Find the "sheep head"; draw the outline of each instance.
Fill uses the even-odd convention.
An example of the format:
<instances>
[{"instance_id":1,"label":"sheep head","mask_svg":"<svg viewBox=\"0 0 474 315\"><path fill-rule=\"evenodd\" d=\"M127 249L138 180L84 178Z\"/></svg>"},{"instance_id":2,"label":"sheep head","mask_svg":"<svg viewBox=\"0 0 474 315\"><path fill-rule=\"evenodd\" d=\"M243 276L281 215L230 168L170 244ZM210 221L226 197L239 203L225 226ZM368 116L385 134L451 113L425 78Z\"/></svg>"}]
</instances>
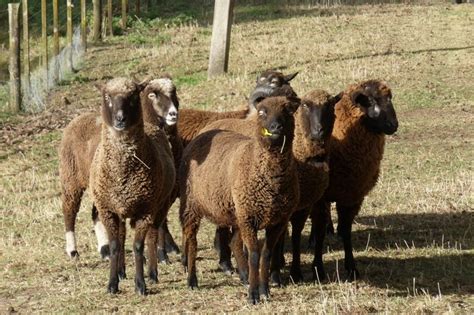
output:
<instances>
[{"instance_id":1,"label":"sheep head","mask_svg":"<svg viewBox=\"0 0 474 315\"><path fill-rule=\"evenodd\" d=\"M271 96L278 96L297 97L297 94L293 90L290 85L290 81L299 73L297 72L287 75L285 75L279 71L271 70L267 70L257 77L256 86L252 92L249 99L249 105L252 110L256 108L257 103L261 101L265 98Z\"/></svg>"},{"instance_id":2,"label":"sheep head","mask_svg":"<svg viewBox=\"0 0 474 315\"><path fill-rule=\"evenodd\" d=\"M294 129L295 125L293 116L297 109L300 103L300 99L294 98L280 97L270 97L265 99L257 105L257 138L264 147L269 150L279 150L282 152L285 150L291 149L291 145L294 135Z\"/></svg>"},{"instance_id":3,"label":"sheep head","mask_svg":"<svg viewBox=\"0 0 474 315\"><path fill-rule=\"evenodd\" d=\"M364 124L373 132L378 133L382 133L390 135L396 132L398 128L398 122L395 110L392 101L392 94L390 89L385 82L376 80L370 80L359 84L355 90L351 94L352 103L359 107L364 114L363 119Z\"/></svg>"},{"instance_id":4,"label":"sheep head","mask_svg":"<svg viewBox=\"0 0 474 315\"><path fill-rule=\"evenodd\" d=\"M176 124L178 120L179 101L177 97L176 88L170 76L165 76L160 78L149 81L145 88L141 93L142 101L150 102L155 111L168 126L172 126Z\"/></svg>"},{"instance_id":5,"label":"sheep head","mask_svg":"<svg viewBox=\"0 0 474 315\"><path fill-rule=\"evenodd\" d=\"M113 128L117 133L131 128L143 122L141 110L139 94L144 88L146 83L137 83L129 79L123 78L115 78L98 87L101 91L102 95L102 103L101 110L103 121L111 128Z\"/></svg>"}]
</instances>

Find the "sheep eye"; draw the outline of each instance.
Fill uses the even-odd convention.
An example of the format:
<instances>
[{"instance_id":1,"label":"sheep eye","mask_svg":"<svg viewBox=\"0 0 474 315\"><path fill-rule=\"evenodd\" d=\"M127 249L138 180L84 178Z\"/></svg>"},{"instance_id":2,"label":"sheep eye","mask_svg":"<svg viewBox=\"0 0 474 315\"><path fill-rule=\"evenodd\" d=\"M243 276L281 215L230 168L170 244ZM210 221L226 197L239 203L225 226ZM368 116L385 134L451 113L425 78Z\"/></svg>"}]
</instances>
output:
<instances>
[{"instance_id":1,"label":"sheep eye","mask_svg":"<svg viewBox=\"0 0 474 315\"><path fill-rule=\"evenodd\" d=\"M258 113L259 116L264 116L266 114L264 110L259 110Z\"/></svg>"},{"instance_id":2,"label":"sheep eye","mask_svg":"<svg viewBox=\"0 0 474 315\"><path fill-rule=\"evenodd\" d=\"M156 94L152 92L153 93L149 93L148 96L149 99L155 99L156 98Z\"/></svg>"},{"instance_id":3,"label":"sheep eye","mask_svg":"<svg viewBox=\"0 0 474 315\"><path fill-rule=\"evenodd\" d=\"M309 106L305 103L303 103L302 105L306 110L308 107Z\"/></svg>"},{"instance_id":4,"label":"sheep eye","mask_svg":"<svg viewBox=\"0 0 474 315\"><path fill-rule=\"evenodd\" d=\"M272 79L271 83L274 84L278 84L279 82L279 80L277 79Z\"/></svg>"}]
</instances>

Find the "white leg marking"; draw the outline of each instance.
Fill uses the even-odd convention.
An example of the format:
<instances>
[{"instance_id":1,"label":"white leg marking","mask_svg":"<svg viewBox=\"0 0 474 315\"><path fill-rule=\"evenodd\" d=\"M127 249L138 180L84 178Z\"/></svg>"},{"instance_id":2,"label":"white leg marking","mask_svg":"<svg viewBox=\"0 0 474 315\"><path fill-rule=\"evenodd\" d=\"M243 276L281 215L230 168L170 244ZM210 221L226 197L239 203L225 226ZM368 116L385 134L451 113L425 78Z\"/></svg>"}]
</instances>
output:
<instances>
[{"instance_id":1,"label":"white leg marking","mask_svg":"<svg viewBox=\"0 0 474 315\"><path fill-rule=\"evenodd\" d=\"M97 220L94 225L94 230L96 235L98 247L98 252L100 253L102 246L110 244L109 243L108 236L105 227L100 220Z\"/></svg>"},{"instance_id":2,"label":"white leg marking","mask_svg":"<svg viewBox=\"0 0 474 315\"><path fill-rule=\"evenodd\" d=\"M71 257L71 253L74 251L76 251L76 246L75 233L71 231L68 232L67 231L65 235L66 239L66 250L67 254Z\"/></svg>"}]
</instances>

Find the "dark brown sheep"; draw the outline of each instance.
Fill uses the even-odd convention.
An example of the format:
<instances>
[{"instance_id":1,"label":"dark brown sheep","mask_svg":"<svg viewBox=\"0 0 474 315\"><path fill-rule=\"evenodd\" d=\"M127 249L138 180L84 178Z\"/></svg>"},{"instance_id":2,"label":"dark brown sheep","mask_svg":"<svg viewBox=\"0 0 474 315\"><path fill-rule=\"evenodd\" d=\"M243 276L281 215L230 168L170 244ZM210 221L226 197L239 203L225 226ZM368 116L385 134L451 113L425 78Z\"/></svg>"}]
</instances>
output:
<instances>
[{"instance_id":1,"label":"dark brown sheep","mask_svg":"<svg viewBox=\"0 0 474 315\"><path fill-rule=\"evenodd\" d=\"M258 117L253 127L256 136L251 138L230 131L214 130L202 134L195 139L185 148L179 172L181 201L180 210L180 217L183 229L183 243L184 261L188 271L188 285L192 288L198 287L195 267L197 244L196 235L202 218L207 217L219 226L232 226L234 230L234 250L242 250L241 239L248 250L249 278L249 302L258 303L260 295L269 296L268 280L271 251L285 227L299 199L299 191L297 183L296 165L291 152L294 130L294 122L293 113L300 103L283 97L270 97L257 104ZM257 237L257 230L266 229L266 239L260 252Z\"/></svg>"},{"instance_id":2,"label":"dark brown sheep","mask_svg":"<svg viewBox=\"0 0 474 315\"><path fill-rule=\"evenodd\" d=\"M256 104L261 98L266 97L282 87L289 86L289 82L298 74L297 72L289 75L285 75L279 71L271 70L267 70L257 77L256 86L250 96L247 108L241 110L226 112L215 112L190 109L182 109L180 112L180 126L177 128L184 147L201 132L200 131L210 123L218 120L230 118L244 119L254 109Z\"/></svg>"},{"instance_id":3,"label":"dark brown sheep","mask_svg":"<svg viewBox=\"0 0 474 315\"><path fill-rule=\"evenodd\" d=\"M163 130L157 126L144 123L139 93L144 88L125 78L116 78L107 82L102 88L103 97L101 139L95 152L90 171L90 189L93 202L97 208L100 219L106 229L110 246L110 274L108 288L109 293L118 293L119 271L125 267L119 260L119 255L123 255L125 219L130 218L132 227L136 229L133 247L136 268L135 285L136 293L146 294L143 270L144 257L143 255L145 238L150 228L157 228L165 219L169 205L169 199L175 184L175 169L169 143ZM156 275L156 247L154 243L148 246L150 255L148 263L150 275Z\"/></svg>"},{"instance_id":4,"label":"dark brown sheep","mask_svg":"<svg viewBox=\"0 0 474 315\"><path fill-rule=\"evenodd\" d=\"M66 251L69 256L74 257L78 255L75 237L75 223L83 193L88 188L89 180L90 165L100 139L100 134L102 119L98 113L91 112L83 114L71 121L64 130L59 150L59 169L62 193L61 197L66 231ZM169 138L175 158L176 163L179 163L182 147L176 132L176 127L166 124L166 120L172 123L179 105L174 86L169 76L165 75L151 82L155 82L147 88L147 93L141 93L144 121L161 126L169 133ZM105 229L98 217L97 209L93 206L92 214L99 252L103 258L107 258L109 254L109 244ZM153 100L150 92L156 96Z\"/></svg>"},{"instance_id":5,"label":"dark brown sheep","mask_svg":"<svg viewBox=\"0 0 474 315\"><path fill-rule=\"evenodd\" d=\"M317 270L320 281L325 278L322 258L323 244L330 203L335 201L338 217L338 235L343 239L345 256L345 269L347 270L349 279L353 279L359 276L352 252L351 231L353 220L358 213L365 197L376 184L379 175L380 165L384 153L385 135L392 135L398 129L398 122L392 102L392 92L385 82L377 80L370 80L357 84L351 85L344 91L341 99L335 107L336 118L330 142L330 183L323 198L313 210L312 216L313 226L313 234L316 238L315 255L313 265Z\"/></svg>"}]
</instances>

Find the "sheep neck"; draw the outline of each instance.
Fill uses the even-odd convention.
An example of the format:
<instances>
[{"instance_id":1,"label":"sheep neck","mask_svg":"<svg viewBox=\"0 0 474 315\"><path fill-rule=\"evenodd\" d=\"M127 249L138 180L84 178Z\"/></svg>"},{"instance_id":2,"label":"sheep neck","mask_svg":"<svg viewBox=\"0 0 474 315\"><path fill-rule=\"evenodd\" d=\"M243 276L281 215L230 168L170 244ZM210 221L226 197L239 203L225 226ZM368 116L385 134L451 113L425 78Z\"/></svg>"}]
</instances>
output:
<instances>
[{"instance_id":1,"label":"sheep neck","mask_svg":"<svg viewBox=\"0 0 474 315\"><path fill-rule=\"evenodd\" d=\"M309 159L315 157L325 155L327 152L325 146L312 141L306 134L301 124L297 118L295 124L295 135L293 143L293 154L295 159L299 162L305 162Z\"/></svg>"},{"instance_id":2,"label":"sheep neck","mask_svg":"<svg viewBox=\"0 0 474 315\"><path fill-rule=\"evenodd\" d=\"M253 150L253 161L258 161L257 163L253 163L250 168L252 173L260 177L269 177L271 178L284 176L286 174L294 171L294 161L291 148L292 146L292 139L286 140L284 151L281 153L281 149L273 147L269 148L264 147L260 142L253 142L252 148Z\"/></svg>"}]
</instances>

